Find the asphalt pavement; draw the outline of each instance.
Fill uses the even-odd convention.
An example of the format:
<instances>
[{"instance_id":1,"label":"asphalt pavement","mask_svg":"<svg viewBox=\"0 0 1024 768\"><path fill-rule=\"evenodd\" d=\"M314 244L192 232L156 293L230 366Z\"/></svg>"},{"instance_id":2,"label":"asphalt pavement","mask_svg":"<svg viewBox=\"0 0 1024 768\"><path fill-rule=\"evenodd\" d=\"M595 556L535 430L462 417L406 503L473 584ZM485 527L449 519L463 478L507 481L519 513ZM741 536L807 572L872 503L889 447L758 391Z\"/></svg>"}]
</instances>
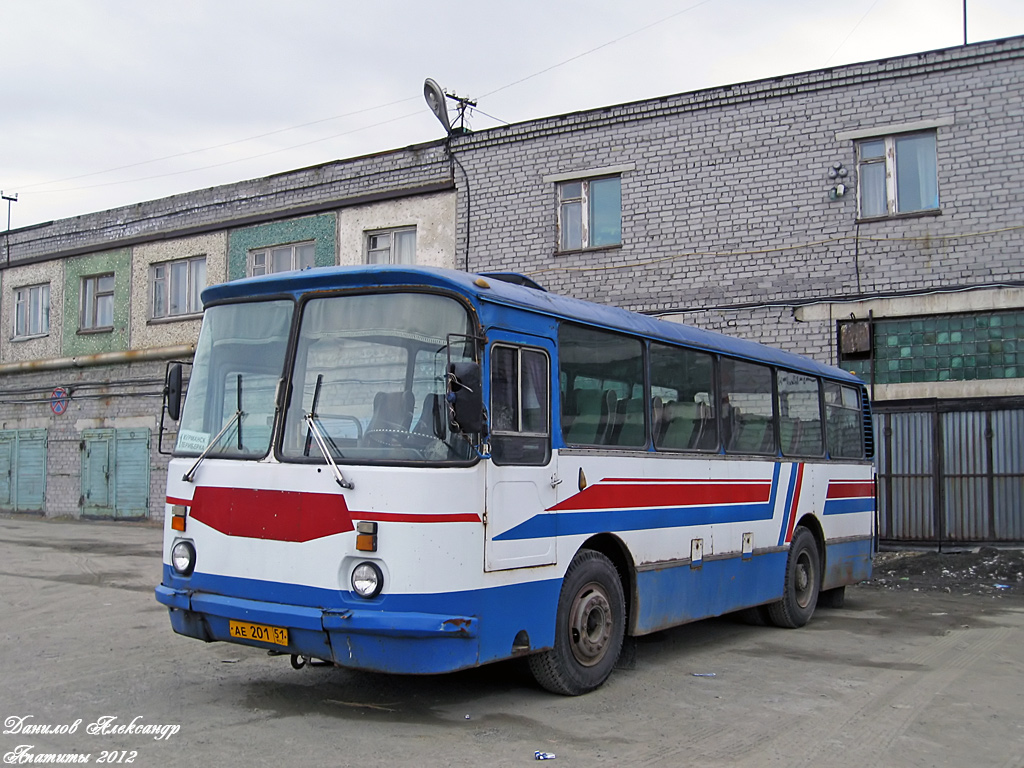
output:
<instances>
[{"instance_id":1,"label":"asphalt pavement","mask_svg":"<svg viewBox=\"0 0 1024 768\"><path fill-rule=\"evenodd\" d=\"M843 609L819 609L810 625L798 631L749 626L729 618L704 621L639 639L633 663L616 671L604 687L578 699L556 696L540 690L520 663L505 663L451 675L405 678L326 668L292 669L289 660L253 648L201 642L173 634L165 610L152 595L160 573L160 528L143 525L55 521L0 517L0 717L0 752L6 765L58 758L146 766L517 766L534 765L536 750L554 754L557 766L989 766L1024 768L1024 600L1016 589L993 593L868 586L851 588Z\"/></svg>"}]
</instances>

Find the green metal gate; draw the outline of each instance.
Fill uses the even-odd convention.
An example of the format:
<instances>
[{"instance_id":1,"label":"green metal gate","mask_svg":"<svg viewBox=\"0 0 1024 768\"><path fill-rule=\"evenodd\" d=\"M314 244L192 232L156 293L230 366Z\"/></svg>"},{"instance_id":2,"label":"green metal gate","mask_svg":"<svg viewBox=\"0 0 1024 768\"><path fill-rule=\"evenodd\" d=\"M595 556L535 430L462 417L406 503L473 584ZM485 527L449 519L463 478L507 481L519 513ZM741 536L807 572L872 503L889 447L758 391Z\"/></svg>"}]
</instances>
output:
<instances>
[{"instance_id":1,"label":"green metal gate","mask_svg":"<svg viewBox=\"0 0 1024 768\"><path fill-rule=\"evenodd\" d=\"M104 518L135 519L147 517L149 509L150 460L150 433L148 429L94 429L83 431L81 444L82 478L81 508L83 516Z\"/></svg>"},{"instance_id":2,"label":"green metal gate","mask_svg":"<svg viewBox=\"0 0 1024 768\"><path fill-rule=\"evenodd\" d=\"M45 429L0 430L0 510L26 512L43 512L45 501L46 468L47 458L47 433Z\"/></svg>"}]
</instances>

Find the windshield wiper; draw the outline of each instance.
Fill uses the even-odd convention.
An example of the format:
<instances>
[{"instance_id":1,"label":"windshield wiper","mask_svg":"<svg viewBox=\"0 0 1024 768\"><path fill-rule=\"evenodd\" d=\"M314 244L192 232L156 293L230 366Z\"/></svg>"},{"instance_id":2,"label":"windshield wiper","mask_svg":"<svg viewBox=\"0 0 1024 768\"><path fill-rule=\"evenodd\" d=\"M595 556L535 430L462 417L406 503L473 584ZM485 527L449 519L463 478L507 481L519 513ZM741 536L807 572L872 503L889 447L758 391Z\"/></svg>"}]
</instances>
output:
<instances>
[{"instance_id":1,"label":"windshield wiper","mask_svg":"<svg viewBox=\"0 0 1024 768\"><path fill-rule=\"evenodd\" d=\"M235 413L206 447L189 470L183 476L183 481L193 482L194 475L199 466L221 439L229 430L233 424L237 424L237 443L239 451L243 448L242 437L242 418L244 414L242 410L242 374L237 374L236 393L237 408Z\"/></svg>"},{"instance_id":2,"label":"windshield wiper","mask_svg":"<svg viewBox=\"0 0 1024 768\"><path fill-rule=\"evenodd\" d=\"M307 426L308 434L312 436L313 440L329 465L332 469L337 483L343 488L348 489L354 489L354 484L350 481L346 480L328 448L327 439L315 422L315 418L311 412L305 415L304 420Z\"/></svg>"},{"instance_id":3,"label":"windshield wiper","mask_svg":"<svg viewBox=\"0 0 1024 768\"><path fill-rule=\"evenodd\" d=\"M199 466L230 428L233 425L237 422L239 426L239 434L241 431L241 419L244 414L241 410L237 410L217 435L213 438L188 471L183 476L183 480L189 482L193 482L194 475Z\"/></svg>"}]
</instances>

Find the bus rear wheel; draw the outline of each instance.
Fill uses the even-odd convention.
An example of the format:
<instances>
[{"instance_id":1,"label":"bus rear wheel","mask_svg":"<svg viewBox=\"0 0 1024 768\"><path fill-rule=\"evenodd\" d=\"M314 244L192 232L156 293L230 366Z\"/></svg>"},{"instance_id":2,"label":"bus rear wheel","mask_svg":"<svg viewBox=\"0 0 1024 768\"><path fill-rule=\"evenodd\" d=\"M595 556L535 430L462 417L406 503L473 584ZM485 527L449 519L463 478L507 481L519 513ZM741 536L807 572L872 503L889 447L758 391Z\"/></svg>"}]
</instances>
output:
<instances>
[{"instance_id":1,"label":"bus rear wheel","mask_svg":"<svg viewBox=\"0 0 1024 768\"><path fill-rule=\"evenodd\" d=\"M610 560L598 551L584 549L577 553L570 565L564 578L557 608L555 644L553 649L529 657L531 671L540 685L551 692L566 695L581 695L597 688L607 679L615 665L622 647L625 628L625 600L618 572Z\"/></svg>"},{"instance_id":2,"label":"bus rear wheel","mask_svg":"<svg viewBox=\"0 0 1024 768\"><path fill-rule=\"evenodd\" d=\"M813 534L807 528L800 526L794 532L786 567L783 598L777 602L767 606L770 619L776 626L786 628L796 628L804 626L812 617L817 601L821 580L819 555L816 541Z\"/></svg>"}]
</instances>

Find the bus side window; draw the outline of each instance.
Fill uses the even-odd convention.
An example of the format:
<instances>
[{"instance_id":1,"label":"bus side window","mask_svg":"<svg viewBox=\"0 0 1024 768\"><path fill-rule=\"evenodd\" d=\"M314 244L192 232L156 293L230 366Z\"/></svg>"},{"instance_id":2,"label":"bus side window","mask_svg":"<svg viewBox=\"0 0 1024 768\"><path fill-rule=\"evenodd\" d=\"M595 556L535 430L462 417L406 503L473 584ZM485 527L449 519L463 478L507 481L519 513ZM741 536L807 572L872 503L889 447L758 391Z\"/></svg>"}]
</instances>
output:
<instances>
[{"instance_id":1,"label":"bus side window","mask_svg":"<svg viewBox=\"0 0 1024 768\"><path fill-rule=\"evenodd\" d=\"M623 447L643 448L647 442L647 401L645 391L643 345L640 340L619 334L563 323L559 329L559 344L560 376L572 384L563 395L562 437L566 444L587 446L616 445Z\"/></svg>"},{"instance_id":2,"label":"bus side window","mask_svg":"<svg viewBox=\"0 0 1024 768\"><path fill-rule=\"evenodd\" d=\"M655 426L654 433L655 446L658 450L681 451L717 451L719 447L717 415L714 408L714 357L710 354L680 347L651 343L650 350L651 390L654 395L652 405Z\"/></svg>"},{"instance_id":3,"label":"bus side window","mask_svg":"<svg viewBox=\"0 0 1024 768\"><path fill-rule=\"evenodd\" d=\"M864 457L864 448L859 394L855 388L825 381L824 386L826 425L826 437L830 456L834 458L849 458L858 459Z\"/></svg>"},{"instance_id":4,"label":"bus side window","mask_svg":"<svg viewBox=\"0 0 1024 768\"><path fill-rule=\"evenodd\" d=\"M779 424L781 451L784 456L811 456L820 457L823 453L821 414L820 384L818 378L779 369L776 374L780 420Z\"/></svg>"},{"instance_id":5,"label":"bus side window","mask_svg":"<svg viewBox=\"0 0 1024 768\"><path fill-rule=\"evenodd\" d=\"M550 455L550 436L549 423L550 401L548 393L549 371L547 356L541 351L495 344L491 352L491 400L490 423L492 458L496 464L545 465Z\"/></svg>"},{"instance_id":6,"label":"bus side window","mask_svg":"<svg viewBox=\"0 0 1024 768\"><path fill-rule=\"evenodd\" d=\"M726 433L726 451L735 453L776 454L776 443L772 369L767 366L723 357L720 362L723 427Z\"/></svg>"}]
</instances>

